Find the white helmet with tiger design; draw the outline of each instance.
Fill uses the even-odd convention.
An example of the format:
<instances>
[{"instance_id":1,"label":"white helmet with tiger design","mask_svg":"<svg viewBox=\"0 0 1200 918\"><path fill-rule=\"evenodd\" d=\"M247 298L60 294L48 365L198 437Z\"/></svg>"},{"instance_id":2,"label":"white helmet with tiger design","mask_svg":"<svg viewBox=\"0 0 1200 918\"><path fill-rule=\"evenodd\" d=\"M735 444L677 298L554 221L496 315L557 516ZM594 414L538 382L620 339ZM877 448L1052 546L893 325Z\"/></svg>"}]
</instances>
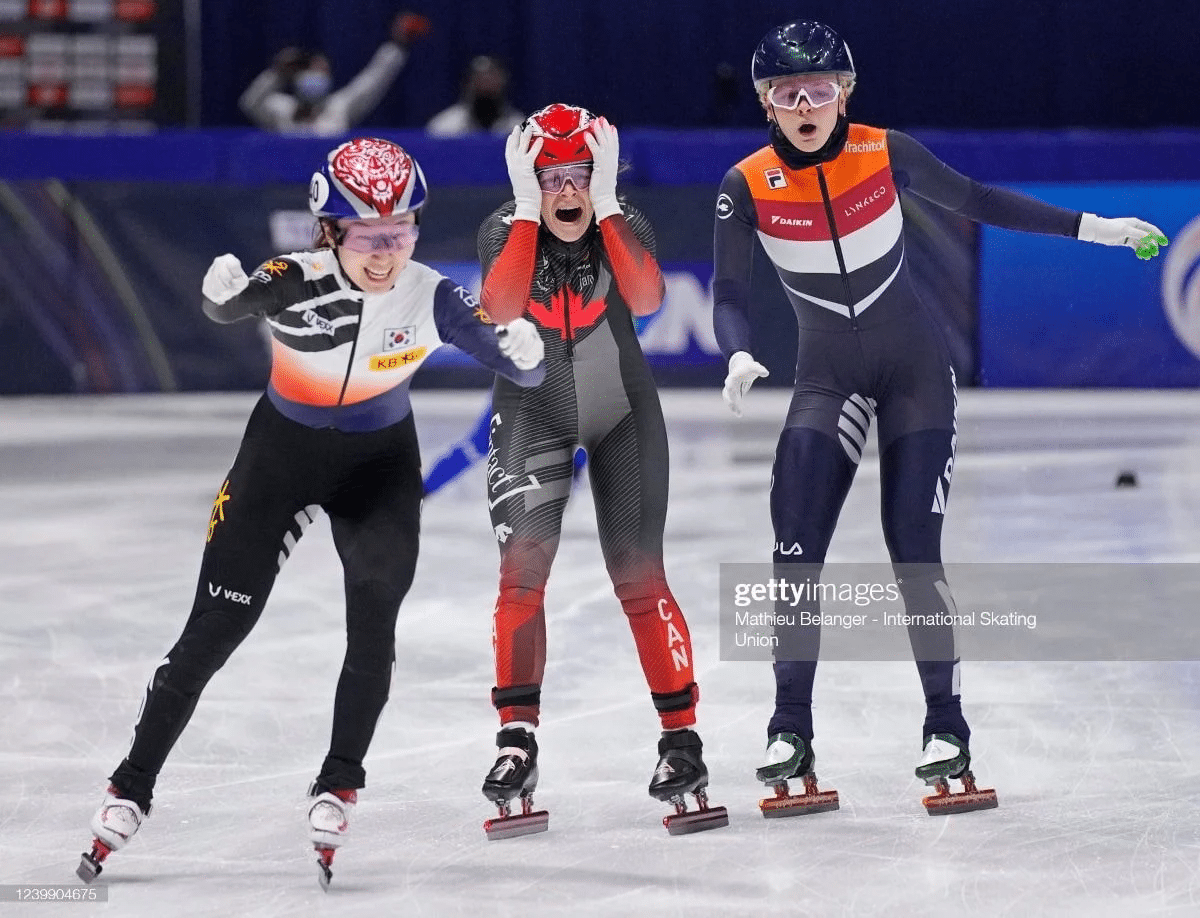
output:
<instances>
[{"instance_id":1,"label":"white helmet with tiger design","mask_svg":"<svg viewBox=\"0 0 1200 918\"><path fill-rule=\"evenodd\" d=\"M362 137L345 142L329 152L324 163L313 174L310 185L309 204L312 214L319 217L368 219L398 215L418 211L427 199L427 184L418 163L398 145L391 141L370 137Z\"/></svg>"}]
</instances>

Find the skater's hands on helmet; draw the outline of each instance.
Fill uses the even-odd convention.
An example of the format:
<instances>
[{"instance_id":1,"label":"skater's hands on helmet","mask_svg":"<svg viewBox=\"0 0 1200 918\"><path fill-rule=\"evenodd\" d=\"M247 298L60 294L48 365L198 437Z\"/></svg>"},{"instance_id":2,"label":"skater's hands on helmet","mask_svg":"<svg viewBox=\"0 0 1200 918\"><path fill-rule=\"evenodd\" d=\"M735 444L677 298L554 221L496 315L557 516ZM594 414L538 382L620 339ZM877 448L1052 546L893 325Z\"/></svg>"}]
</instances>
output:
<instances>
[{"instance_id":1,"label":"skater's hands on helmet","mask_svg":"<svg viewBox=\"0 0 1200 918\"><path fill-rule=\"evenodd\" d=\"M1114 246L1127 246L1134 249L1139 259L1147 260L1157 255L1161 246L1167 245L1168 241L1164 233L1155 226L1145 221L1133 217L1113 218L1103 218L1091 213L1084 213L1081 218L1077 236L1079 240Z\"/></svg>"},{"instance_id":2,"label":"skater's hands on helmet","mask_svg":"<svg viewBox=\"0 0 1200 918\"><path fill-rule=\"evenodd\" d=\"M755 361L749 353L739 350L730 357L728 368L728 374L725 379L722 397L735 416L742 417L742 400L756 379L768 377L769 372L763 365Z\"/></svg>"},{"instance_id":3,"label":"skater's hands on helmet","mask_svg":"<svg viewBox=\"0 0 1200 918\"><path fill-rule=\"evenodd\" d=\"M507 324L496 327L500 351L520 370L532 370L540 364L544 358L544 345L536 326L526 318L518 318Z\"/></svg>"},{"instance_id":4,"label":"skater's hands on helmet","mask_svg":"<svg viewBox=\"0 0 1200 918\"><path fill-rule=\"evenodd\" d=\"M514 127L506 143L505 158L516 204L514 218L540 223L542 192L535 173L534 164L543 144L543 137L532 137L534 128L532 124L523 131L520 126Z\"/></svg>"},{"instance_id":5,"label":"skater's hands on helmet","mask_svg":"<svg viewBox=\"0 0 1200 918\"><path fill-rule=\"evenodd\" d=\"M593 157L593 164L589 192L597 224L604 218L622 213L617 199L616 188L618 170L619 142L617 129L603 117L598 117L590 133L584 135L584 139Z\"/></svg>"},{"instance_id":6,"label":"skater's hands on helmet","mask_svg":"<svg viewBox=\"0 0 1200 918\"><path fill-rule=\"evenodd\" d=\"M209 300L220 306L247 288L249 280L237 256L226 253L214 259L204 277L202 284L202 293Z\"/></svg>"}]
</instances>

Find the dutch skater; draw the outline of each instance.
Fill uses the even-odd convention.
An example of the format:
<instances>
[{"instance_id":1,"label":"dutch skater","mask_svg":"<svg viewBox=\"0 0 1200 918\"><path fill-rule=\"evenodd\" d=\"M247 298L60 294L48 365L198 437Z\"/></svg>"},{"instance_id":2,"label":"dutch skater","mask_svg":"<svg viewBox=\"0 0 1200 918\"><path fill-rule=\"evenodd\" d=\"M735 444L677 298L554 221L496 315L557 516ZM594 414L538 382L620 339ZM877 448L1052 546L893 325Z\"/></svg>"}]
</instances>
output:
<instances>
[{"instance_id":1,"label":"dutch skater","mask_svg":"<svg viewBox=\"0 0 1200 918\"><path fill-rule=\"evenodd\" d=\"M498 756L482 787L485 795L499 806L502 819L489 822L489 838L545 829L546 813L532 814L531 796L538 781L536 729L546 654L545 590L559 541L577 446L585 448L601 549L615 592L628 620L662 730L649 795L674 804L678 815L666 818L672 834L727 824L724 808L707 809L708 774L695 726L697 695L688 627L668 585L664 571L663 544L668 488L668 444L657 390L635 332L634 319L658 310L665 292L651 225L639 211L617 199L618 135L615 126L579 107L555 103L534 114L508 137L506 158L515 199L499 208L480 226L479 247L483 276L481 304L496 323L529 317L546 345L546 380L526 390L498 377L494 387L488 462L488 503L500 553L500 585L494 617L496 684L491 697L499 713ZM520 797L525 816L509 816L510 800ZM695 794L701 810L685 813L686 794Z\"/></svg>"},{"instance_id":2,"label":"dutch skater","mask_svg":"<svg viewBox=\"0 0 1200 918\"><path fill-rule=\"evenodd\" d=\"M428 187L418 164L391 141L360 137L333 148L312 177L309 205L317 220L314 249L274 257L248 276L231 253L215 258L202 283L204 312L220 324L259 317L271 328L273 357L269 385L249 418L243 440L211 513L194 601L181 635L150 679L129 752L110 777L110 786L90 826L96 839L78 871L90 883L110 852L126 845L150 813L157 777L207 684L256 623L283 564L307 525L324 509L344 572L347 647L334 701L332 733L327 755L309 791L309 837L318 853L322 885L327 885L334 851L343 843L365 774L363 762L390 688L398 610L412 582L416 565L423 491L420 458L409 392L412 375L435 348L451 342L519 387L543 380L542 342L527 320L517 319L498 332L466 289L412 258Z\"/></svg>"},{"instance_id":3,"label":"dutch skater","mask_svg":"<svg viewBox=\"0 0 1200 918\"><path fill-rule=\"evenodd\" d=\"M840 512L853 479L872 419L877 421L884 537L907 609L943 615L954 611L942 566L940 540L955 448L956 382L942 333L914 291L906 266L899 192L905 191L979 223L1136 249L1138 257L1151 258L1167 240L1155 226L1134 218L1109 219L1056 207L1008 190L982 185L955 172L906 134L847 122L846 106L857 77L848 46L833 30L817 22L797 21L772 29L755 49L751 76L769 124L769 143L728 170L717 198L714 239L714 327L729 369L722 395L736 415L750 385L768 372L751 354L751 267L755 237L773 263L798 320L799 340L794 392L775 453L770 498L776 566L800 557L809 565L822 565ZM915 775L937 789L943 809L995 806L995 792L971 795L970 730L961 708L958 655L951 626L911 627L909 634L926 703L922 756ZM819 627L779 629L775 662L776 706L767 728L767 755L756 776L799 812L808 801L785 794L788 779L813 777L812 689L819 645ZM948 779L961 779L969 793L948 796Z\"/></svg>"}]
</instances>

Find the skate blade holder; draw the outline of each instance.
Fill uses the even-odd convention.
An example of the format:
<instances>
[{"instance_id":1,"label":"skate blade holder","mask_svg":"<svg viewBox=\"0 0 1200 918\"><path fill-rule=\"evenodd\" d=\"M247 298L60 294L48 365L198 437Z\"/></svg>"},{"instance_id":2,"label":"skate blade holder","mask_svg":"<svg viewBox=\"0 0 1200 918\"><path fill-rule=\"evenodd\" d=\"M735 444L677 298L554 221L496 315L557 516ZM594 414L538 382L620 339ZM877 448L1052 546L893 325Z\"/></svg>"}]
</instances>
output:
<instances>
[{"instance_id":1,"label":"skate blade holder","mask_svg":"<svg viewBox=\"0 0 1200 918\"><path fill-rule=\"evenodd\" d=\"M498 818L488 820L482 825L489 840L499 840L544 832L548 830L548 811L534 811L532 796L521 796L522 813L512 816L508 801L497 802L500 814Z\"/></svg>"},{"instance_id":2,"label":"skate blade holder","mask_svg":"<svg viewBox=\"0 0 1200 918\"><path fill-rule=\"evenodd\" d=\"M319 869L318 880L323 890L328 892L332 878L332 865L336 849L331 847L316 845L314 847L317 854L317 865Z\"/></svg>"},{"instance_id":3,"label":"skate blade holder","mask_svg":"<svg viewBox=\"0 0 1200 918\"><path fill-rule=\"evenodd\" d=\"M804 791L799 794L789 794L789 787L786 781L774 786L775 797L760 800L759 806L765 818L783 818L837 810L841 807L837 790L819 791L815 774L803 775Z\"/></svg>"},{"instance_id":4,"label":"skate blade holder","mask_svg":"<svg viewBox=\"0 0 1200 918\"><path fill-rule=\"evenodd\" d=\"M90 884L103 870L102 863L111 852L110 848L98 839L94 839L91 852L84 852L81 856L81 861L76 871L76 875L85 883Z\"/></svg>"},{"instance_id":5,"label":"skate blade holder","mask_svg":"<svg viewBox=\"0 0 1200 918\"><path fill-rule=\"evenodd\" d=\"M996 808L999 806L995 789L978 789L973 774L967 770L960 779L963 785L963 791L956 793L951 792L948 780L944 778L937 779L933 785L935 793L923 799L923 803L929 815L949 814Z\"/></svg>"},{"instance_id":6,"label":"skate blade holder","mask_svg":"<svg viewBox=\"0 0 1200 918\"><path fill-rule=\"evenodd\" d=\"M694 794L698 809L688 811L685 797L681 795L669 799L674 806L677 813L663 817L663 823L670 835L684 835L727 826L729 823L727 809L723 807L710 807L705 789L700 787Z\"/></svg>"}]
</instances>

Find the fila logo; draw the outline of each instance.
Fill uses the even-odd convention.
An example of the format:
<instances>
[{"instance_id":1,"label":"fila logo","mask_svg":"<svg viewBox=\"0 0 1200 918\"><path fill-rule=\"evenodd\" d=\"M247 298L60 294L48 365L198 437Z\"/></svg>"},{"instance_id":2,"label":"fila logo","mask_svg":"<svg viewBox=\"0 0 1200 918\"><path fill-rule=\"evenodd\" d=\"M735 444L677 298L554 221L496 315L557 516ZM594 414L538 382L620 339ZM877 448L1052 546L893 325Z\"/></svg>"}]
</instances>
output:
<instances>
[{"instance_id":1,"label":"fila logo","mask_svg":"<svg viewBox=\"0 0 1200 918\"><path fill-rule=\"evenodd\" d=\"M208 588L211 597L216 598L223 596L226 600L244 605L250 605L252 601L252 596L222 588L220 585L214 585L209 581Z\"/></svg>"},{"instance_id":2,"label":"fila logo","mask_svg":"<svg viewBox=\"0 0 1200 918\"><path fill-rule=\"evenodd\" d=\"M776 190L781 189L787 186L787 181L782 169L778 168L764 169L764 176L770 189Z\"/></svg>"},{"instance_id":3,"label":"fila logo","mask_svg":"<svg viewBox=\"0 0 1200 918\"><path fill-rule=\"evenodd\" d=\"M791 556L793 555L797 556L802 555L802 549L798 542L794 542L790 547L785 547L782 542L777 542L775 545L775 550L782 555Z\"/></svg>"},{"instance_id":4,"label":"fila logo","mask_svg":"<svg viewBox=\"0 0 1200 918\"><path fill-rule=\"evenodd\" d=\"M814 222L810 219L806 219L782 217L778 215L772 215L771 223L789 226L812 227Z\"/></svg>"}]
</instances>

